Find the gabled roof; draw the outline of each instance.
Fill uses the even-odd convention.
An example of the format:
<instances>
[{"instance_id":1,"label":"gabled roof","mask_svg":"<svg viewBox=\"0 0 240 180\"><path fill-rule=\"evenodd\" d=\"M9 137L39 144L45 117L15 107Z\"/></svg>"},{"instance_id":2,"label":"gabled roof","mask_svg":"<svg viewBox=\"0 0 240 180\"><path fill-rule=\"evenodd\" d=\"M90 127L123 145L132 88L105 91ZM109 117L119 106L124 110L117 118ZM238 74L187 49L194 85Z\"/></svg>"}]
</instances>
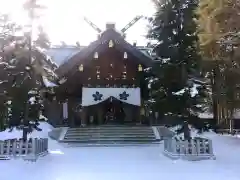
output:
<instances>
[{"instance_id":1,"label":"gabled roof","mask_svg":"<svg viewBox=\"0 0 240 180\"><path fill-rule=\"evenodd\" d=\"M152 60L151 56L150 56L138 49L134 46L125 41L123 37L117 32L113 29L109 29L102 33L100 38L92 43L88 46L84 48L78 53L74 55L67 61L60 66L56 71L59 76L63 76L69 72L77 65L78 65L80 61L83 65L85 63L84 61L99 48L98 51L104 51L109 47L107 46L100 46L104 43L108 43L111 40L115 41L114 46L121 51L125 51L136 57L139 61L139 63L140 63L146 66L151 66L153 61Z\"/></svg>"},{"instance_id":2,"label":"gabled roof","mask_svg":"<svg viewBox=\"0 0 240 180\"><path fill-rule=\"evenodd\" d=\"M45 51L45 55L46 54L51 57L58 66L60 66L70 59L71 58L76 54L80 52L84 47L68 46L64 47L53 47Z\"/></svg>"}]
</instances>

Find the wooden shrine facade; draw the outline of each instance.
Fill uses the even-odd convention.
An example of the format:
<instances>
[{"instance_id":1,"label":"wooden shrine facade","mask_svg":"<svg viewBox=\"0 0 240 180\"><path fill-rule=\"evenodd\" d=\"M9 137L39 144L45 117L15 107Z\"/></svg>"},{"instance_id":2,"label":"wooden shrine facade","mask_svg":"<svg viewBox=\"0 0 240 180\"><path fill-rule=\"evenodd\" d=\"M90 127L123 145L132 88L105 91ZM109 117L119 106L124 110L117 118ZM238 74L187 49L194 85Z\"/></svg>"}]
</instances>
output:
<instances>
[{"instance_id":1,"label":"wooden shrine facade","mask_svg":"<svg viewBox=\"0 0 240 180\"><path fill-rule=\"evenodd\" d=\"M52 97L46 104L46 112L49 119L53 119L55 124L60 124L64 119L70 125L103 124L114 122L122 123L131 122L138 122L140 119L140 111L142 107L143 89L148 85L144 81L144 73L143 69L152 65L152 58L144 54L135 47L125 41L122 35L116 31L114 27L105 31L100 35L99 39L92 43L87 47L83 49L58 68L56 71L59 77L58 86L55 87L50 96Z\"/></svg>"}]
</instances>

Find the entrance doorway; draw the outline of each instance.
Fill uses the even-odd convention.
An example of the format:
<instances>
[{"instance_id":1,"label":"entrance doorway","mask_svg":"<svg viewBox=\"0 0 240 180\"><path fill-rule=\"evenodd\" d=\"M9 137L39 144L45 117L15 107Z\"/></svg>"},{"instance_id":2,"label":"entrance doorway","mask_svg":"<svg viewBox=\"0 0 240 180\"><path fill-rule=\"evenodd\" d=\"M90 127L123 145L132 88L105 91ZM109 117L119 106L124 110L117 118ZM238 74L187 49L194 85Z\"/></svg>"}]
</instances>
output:
<instances>
[{"instance_id":1,"label":"entrance doorway","mask_svg":"<svg viewBox=\"0 0 240 180\"><path fill-rule=\"evenodd\" d=\"M125 114L123 108L123 106L122 102L117 100L113 98L109 98L104 104L104 112L105 124L124 124Z\"/></svg>"}]
</instances>

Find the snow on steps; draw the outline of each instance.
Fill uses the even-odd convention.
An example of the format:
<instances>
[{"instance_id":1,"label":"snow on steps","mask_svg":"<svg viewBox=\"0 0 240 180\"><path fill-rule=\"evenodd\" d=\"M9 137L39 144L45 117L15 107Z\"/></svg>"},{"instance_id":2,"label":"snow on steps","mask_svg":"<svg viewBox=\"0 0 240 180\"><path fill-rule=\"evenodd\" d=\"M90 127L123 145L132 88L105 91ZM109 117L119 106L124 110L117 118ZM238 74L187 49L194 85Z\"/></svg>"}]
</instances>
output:
<instances>
[{"instance_id":1,"label":"snow on steps","mask_svg":"<svg viewBox=\"0 0 240 180\"><path fill-rule=\"evenodd\" d=\"M62 146L67 147L119 147L136 146L157 146L161 144L163 144L163 142L161 141L154 141L156 142L146 143L132 142L128 143L124 142L120 143L121 142L103 143L66 143Z\"/></svg>"},{"instance_id":2,"label":"snow on steps","mask_svg":"<svg viewBox=\"0 0 240 180\"><path fill-rule=\"evenodd\" d=\"M95 127L73 128L68 128L63 139L59 141L61 142L68 143L72 146L116 146L137 145L141 145L154 143L159 142L159 139L157 139L152 127L146 126L97 126L99 127Z\"/></svg>"}]
</instances>

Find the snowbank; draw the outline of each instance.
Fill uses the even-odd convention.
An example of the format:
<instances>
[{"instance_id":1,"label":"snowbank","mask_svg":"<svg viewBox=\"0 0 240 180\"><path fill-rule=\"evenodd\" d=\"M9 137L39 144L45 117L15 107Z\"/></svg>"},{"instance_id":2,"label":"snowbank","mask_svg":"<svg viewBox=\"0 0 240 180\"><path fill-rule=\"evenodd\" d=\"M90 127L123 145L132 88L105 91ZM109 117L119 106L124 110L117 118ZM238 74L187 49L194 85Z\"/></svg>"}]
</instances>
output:
<instances>
[{"instance_id":1,"label":"snowbank","mask_svg":"<svg viewBox=\"0 0 240 180\"><path fill-rule=\"evenodd\" d=\"M198 133L198 130L192 127L190 127L190 131L191 137L195 138L196 137L208 138L207 137L203 135L208 134L208 132L200 133ZM176 126L168 128L170 130L174 132L175 132L181 128L181 126L179 125ZM184 133L178 133L180 134L175 133L177 134L173 137L184 138ZM214 135L214 132L210 130L209 129L209 133L213 133Z\"/></svg>"},{"instance_id":2,"label":"snowbank","mask_svg":"<svg viewBox=\"0 0 240 180\"><path fill-rule=\"evenodd\" d=\"M206 112L202 113L199 113L199 118L204 119L212 119L213 118L213 114L211 113Z\"/></svg>"},{"instance_id":3,"label":"snowbank","mask_svg":"<svg viewBox=\"0 0 240 180\"><path fill-rule=\"evenodd\" d=\"M199 113L199 117L205 119L209 119L213 118L213 113L207 112L202 112L204 113ZM240 117L240 109L236 109L233 116L234 118L239 119Z\"/></svg>"},{"instance_id":4,"label":"snowbank","mask_svg":"<svg viewBox=\"0 0 240 180\"><path fill-rule=\"evenodd\" d=\"M231 137L239 138L240 140L240 134L230 135L232 134L221 134L222 136Z\"/></svg>"},{"instance_id":5,"label":"snowbank","mask_svg":"<svg viewBox=\"0 0 240 180\"><path fill-rule=\"evenodd\" d=\"M41 131L34 130L34 131L27 136L30 138L37 138L35 137L42 138L47 138L48 136L48 132L52 130L54 128L51 125L46 122L40 122L39 128L43 130ZM0 132L0 140L13 139L17 138L21 138L22 136L22 130L18 130L15 128L14 127L13 131L9 132L9 129L7 129L4 131Z\"/></svg>"}]
</instances>

